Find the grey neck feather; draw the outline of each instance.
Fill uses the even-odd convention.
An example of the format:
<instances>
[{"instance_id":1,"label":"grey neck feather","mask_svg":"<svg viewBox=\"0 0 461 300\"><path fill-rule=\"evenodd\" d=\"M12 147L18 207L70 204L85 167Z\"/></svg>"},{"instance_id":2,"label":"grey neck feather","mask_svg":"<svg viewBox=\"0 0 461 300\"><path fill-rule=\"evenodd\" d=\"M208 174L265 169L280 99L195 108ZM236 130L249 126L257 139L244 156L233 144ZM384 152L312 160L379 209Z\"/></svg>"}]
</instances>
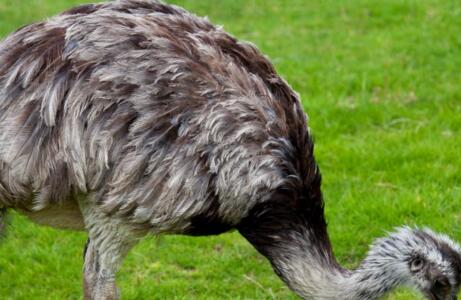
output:
<instances>
[{"instance_id":1,"label":"grey neck feather","mask_svg":"<svg viewBox=\"0 0 461 300\"><path fill-rule=\"evenodd\" d=\"M276 270L291 288L300 295L303 299L330 300L337 299L346 300L367 300L378 299L397 286L402 285L409 284L409 279L404 267L406 263L400 252L395 248L391 251L382 251L381 243L372 247L367 256L357 269L353 270L348 270L344 269L334 262L325 258L324 249L319 249L313 244L303 247L305 253L301 254L294 251L290 254L279 257L272 262Z\"/></svg>"}]
</instances>

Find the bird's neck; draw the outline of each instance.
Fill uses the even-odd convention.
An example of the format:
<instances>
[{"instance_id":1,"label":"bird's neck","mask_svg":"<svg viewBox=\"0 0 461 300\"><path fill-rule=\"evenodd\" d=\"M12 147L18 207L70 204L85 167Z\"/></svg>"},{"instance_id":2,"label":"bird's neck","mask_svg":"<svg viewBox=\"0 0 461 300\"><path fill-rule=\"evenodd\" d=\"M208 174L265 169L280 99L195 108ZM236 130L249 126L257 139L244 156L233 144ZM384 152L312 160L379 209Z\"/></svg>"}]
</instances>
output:
<instances>
[{"instance_id":1,"label":"bird's neck","mask_svg":"<svg viewBox=\"0 0 461 300\"><path fill-rule=\"evenodd\" d=\"M377 257L371 252L356 270L351 270L344 269L336 263L332 254L325 255L325 247L319 248L317 244L311 244L307 238L303 246L304 252L295 254L295 251L289 255L282 255L271 259L272 264L279 275L290 287L304 299L334 300L366 300L379 299L385 294L400 284L406 284L401 280L405 276L398 274L399 270L394 257Z\"/></svg>"},{"instance_id":2,"label":"bird's neck","mask_svg":"<svg viewBox=\"0 0 461 300\"><path fill-rule=\"evenodd\" d=\"M288 286L304 299L335 300L367 300L378 299L384 294L398 285L404 283L405 274L399 273L403 270L400 259L395 254L398 250L386 251L387 247L375 247L371 249L366 258L357 269L351 271L343 268L339 265L334 257L323 216L323 208L311 208L306 212L301 213L286 205L271 204L260 209L254 213L240 226L239 230L259 252L268 258L275 271ZM386 246L385 242L381 243Z\"/></svg>"}]
</instances>

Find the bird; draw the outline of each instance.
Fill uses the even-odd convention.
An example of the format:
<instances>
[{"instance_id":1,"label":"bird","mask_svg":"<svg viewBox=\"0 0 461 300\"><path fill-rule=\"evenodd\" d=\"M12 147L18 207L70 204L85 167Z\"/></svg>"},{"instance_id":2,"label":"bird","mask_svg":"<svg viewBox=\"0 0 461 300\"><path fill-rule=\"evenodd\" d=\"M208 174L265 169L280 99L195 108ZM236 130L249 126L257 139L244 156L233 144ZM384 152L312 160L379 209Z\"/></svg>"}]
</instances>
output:
<instances>
[{"instance_id":1,"label":"bird","mask_svg":"<svg viewBox=\"0 0 461 300\"><path fill-rule=\"evenodd\" d=\"M461 280L461 251L459 245L449 237L426 228L401 227L374 242L364 260L353 270L344 269L336 260L328 234L321 188L321 172L314 156L314 143L299 96L277 72L269 60L253 44L237 40L218 26L179 7L154 0L117 0L110 2L78 6L46 20L25 26L7 36L0 45L0 221L12 209L40 224L67 229L84 230L89 234L84 253L83 289L84 299L111 300L120 298L114 276L124 257L137 242L146 235L177 234L196 236L215 235L235 229L267 258L276 273L292 291L304 299L334 299L363 300L378 299L400 285L416 288L429 300L455 300Z\"/></svg>"}]
</instances>

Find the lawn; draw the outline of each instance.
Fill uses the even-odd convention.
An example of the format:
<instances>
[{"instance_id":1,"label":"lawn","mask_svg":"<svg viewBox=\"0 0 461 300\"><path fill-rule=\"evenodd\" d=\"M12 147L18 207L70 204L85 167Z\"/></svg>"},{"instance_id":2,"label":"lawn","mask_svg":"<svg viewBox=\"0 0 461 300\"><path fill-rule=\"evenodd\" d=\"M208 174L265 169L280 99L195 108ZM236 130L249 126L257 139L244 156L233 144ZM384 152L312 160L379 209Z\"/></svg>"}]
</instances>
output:
<instances>
[{"instance_id":1,"label":"lawn","mask_svg":"<svg viewBox=\"0 0 461 300\"><path fill-rule=\"evenodd\" d=\"M223 25L226 30L241 39L251 41L270 57L277 69L301 96L316 140L316 156L323 174L327 216L330 234L338 260L349 267L357 266L373 239L402 224L427 225L461 240L461 75L461 7L457 1L439 0L387 0L315 1L293 0L173 0L178 4L200 15L207 15L213 23ZM175 236L153 237L144 240L129 254L118 275L119 286L125 299L299 299L281 283L264 259L236 232L215 237L197 238ZM0 299L81 299L82 250L86 239L85 234L55 230L37 226L13 213L6 237L0 247ZM0 0L0 35L4 36L21 25L45 18L83 1L71 0ZM421 299L419 295L403 289L387 297L392 300Z\"/></svg>"}]
</instances>

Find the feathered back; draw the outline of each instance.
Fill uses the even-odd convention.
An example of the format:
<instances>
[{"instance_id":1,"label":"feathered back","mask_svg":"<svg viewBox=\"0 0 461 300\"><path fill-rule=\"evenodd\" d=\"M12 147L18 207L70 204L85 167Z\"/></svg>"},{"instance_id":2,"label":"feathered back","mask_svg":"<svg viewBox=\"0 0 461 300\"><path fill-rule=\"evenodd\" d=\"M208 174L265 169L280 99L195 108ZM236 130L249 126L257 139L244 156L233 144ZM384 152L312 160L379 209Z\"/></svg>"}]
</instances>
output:
<instances>
[{"instance_id":1,"label":"feathered back","mask_svg":"<svg viewBox=\"0 0 461 300\"><path fill-rule=\"evenodd\" d=\"M0 45L0 195L5 206L22 206L37 209L71 198L78 194L88 195L108 212L141 223L156 226L161 230L180 231L189 230L199 223L214 221L231 226L237 224L256 204L267 200L269 194L280 189L302 192L316 183L315 192L320 193L320 178L312 153L312 145L303 111L297 95L277 74L269 61L251 44L238 41L204 19L194 16L182 9L155 1L121 0L108 3L77 7L47 21L26 26L6 38ZM319 194L302 205L324 207Z\"/></svg>"}]
</instances>

